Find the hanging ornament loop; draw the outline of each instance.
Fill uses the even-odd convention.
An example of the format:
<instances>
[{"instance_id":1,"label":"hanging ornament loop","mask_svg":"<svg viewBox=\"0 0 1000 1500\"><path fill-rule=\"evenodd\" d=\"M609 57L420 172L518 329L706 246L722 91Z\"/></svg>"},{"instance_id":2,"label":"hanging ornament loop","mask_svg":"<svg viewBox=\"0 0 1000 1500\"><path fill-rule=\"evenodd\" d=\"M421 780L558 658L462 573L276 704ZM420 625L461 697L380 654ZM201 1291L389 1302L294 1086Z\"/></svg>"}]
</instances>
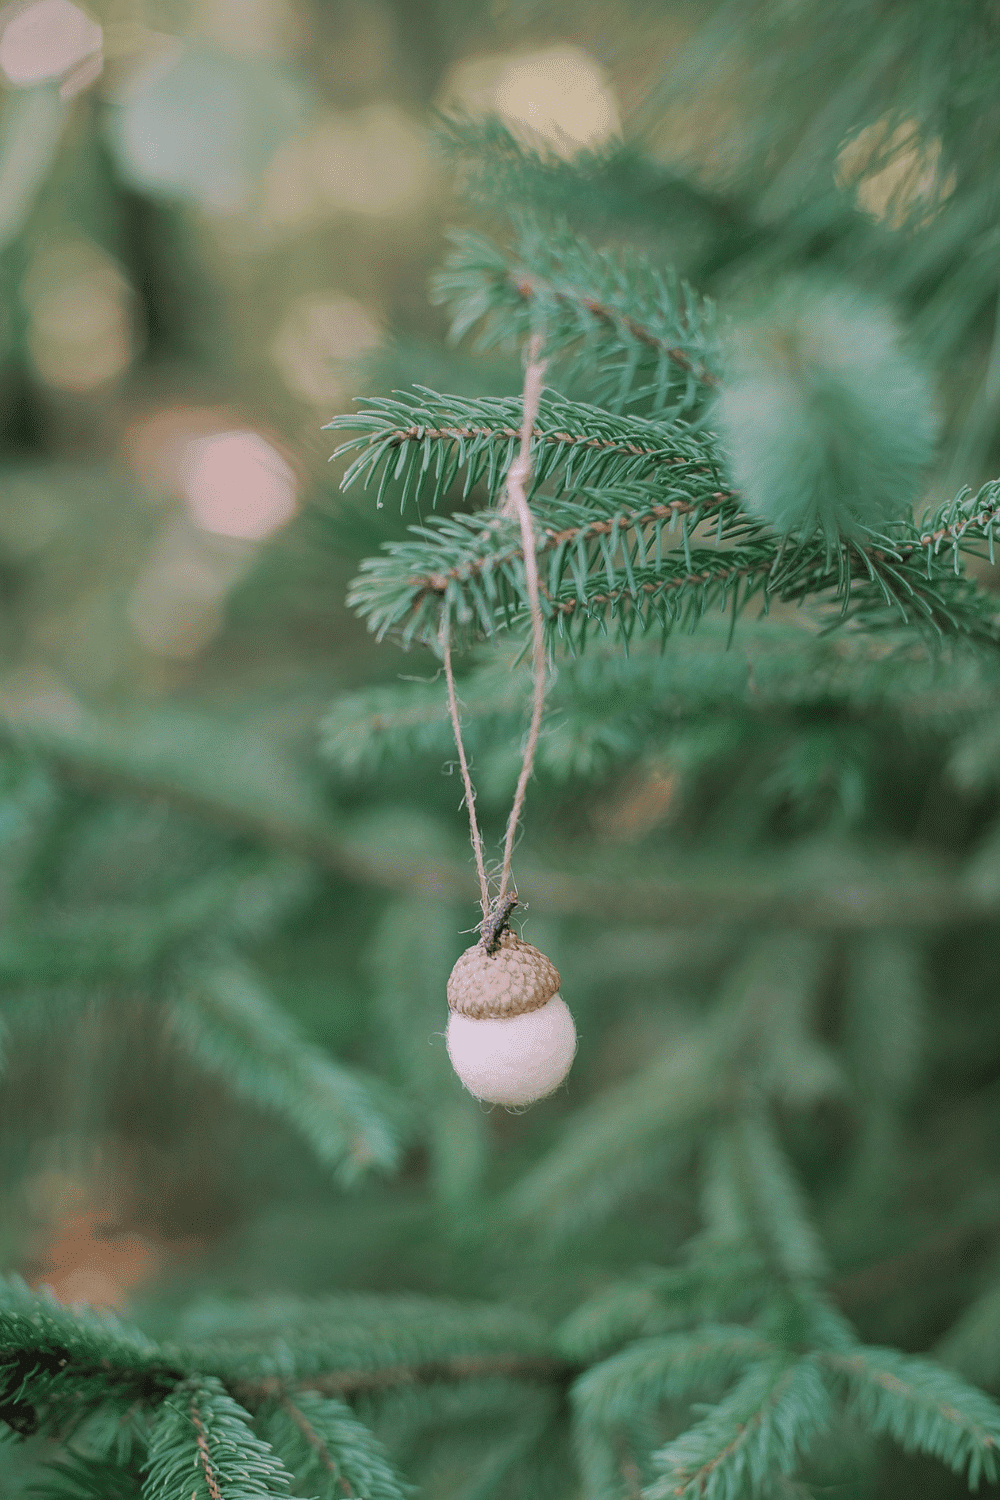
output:
<instances>
[{"instance_id":1,"label":"hanging ornament loop","mask_svg":"<svg viewBox=\"0 0 1000 1500\"><path fill-rule=\"evenodd\" d=\"M479 878L482 913L479 942L466 950L455 963L446 989L450 1013L446 1035L449 1057L464 1086L479 1100L517 1108L551 1094L565 1079L577 1047L574 1021L559 992L560 975L548 958L511 931L508 924L519 899L511 887L513 853L541 729L547 685L545 626L541 605L534 524L528 501L532 475L531 448L546 362L541 359L542 336L535 335L529 345L524 384L520 448L507 473L505 499L500 514L518 520L531 625L533 686L531 719L522 752L520 770L505 834L502 864L496 896L492 895L475 808L475 794L463 741L451 658L448 604L443 605L439 642L448 690L449 711L461 769L472 844Z\"/></svg>"},{"instance_id":2,"label":"hanging ornament loop","mask_svg":"<svg viewBox=\"0 0 1000 1500\"><path fill-rule=\"evenodd\" d=\"M533 521L527 497L531 476L531 440L541 398L546 361L541 360L542 335L536 333L530 341L524 383L520 451L508 471L503 514L516 517L519 522L532 629L533 700L531 721L523 752L521 768L506 831L498 902L506 897L510 881L514 843L532 770L541 727L547 684L544 620L542 613Z\"/></svg>"},{"instance_id":3,"label":"hanging ornament loop","mask_svg":"<svg viewBox=\"0 0 1000 1500\"><path fill-rule=\"evenodd\" d=\"M461 771L472 846L480 885L481 943L489 954L495 953L518 897L508 894L511 883L513 850L534 762L544 710L547 682L544 617L542 613L533 521L527 496L531 480L531 441L542 392L546 361L541 359L542 336L536 333L530 341L525 372L519 452L508 470L502 515L519 520L532 634L533 697L532 712L510 815L507 822L498 892L493 897L485 865L483 841L475 808L476 796L464 744L451 655L450 616L447 604L443 605L439 631L439 646L447 687L449 712Z\"/></svg>"}]
</instances>

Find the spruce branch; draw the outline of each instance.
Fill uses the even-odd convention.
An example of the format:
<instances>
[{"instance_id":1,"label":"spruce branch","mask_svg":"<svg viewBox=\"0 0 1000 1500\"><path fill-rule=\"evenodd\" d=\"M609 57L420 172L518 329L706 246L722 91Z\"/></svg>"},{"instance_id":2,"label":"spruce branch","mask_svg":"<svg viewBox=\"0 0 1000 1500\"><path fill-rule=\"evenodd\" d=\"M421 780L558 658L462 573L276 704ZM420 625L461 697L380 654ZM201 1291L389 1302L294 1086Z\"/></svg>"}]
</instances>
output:
<instances>
[{"instance_id":1,"label":"spruce branch","mask_svg":"<svg viewBox=\"0 0 1000 1500\"><path fill-rule=\"evenodd\" d=\"M361 480L365 490L378 478L377 502L381 504L390 485L399 483L400 508L417 499L435 506L450 493L460 472L464 475L461 493L465 498L482 481L493 501L500 495L520 444L522 405L521 397L470 399L443 395L420 386L398 398L368 397L359 412L337 415L325 428L361 434L335 449L333 460L357 452L340 483L344 490ZM635 416L619 417L597 406L569 401L549 391L540 403L533 430L531 499L542 484L550 483L557 495L571 488L611 485L669 471L668 487L682 494L687 483L724 490L710 440L679 423L668 424Z\"/></svg>"},{"instance_id":2,"label":"spruce branch","mask_svg":"<svg viewBox=\"0 0 1000 1500\"><path fill-rule=\"evenodd\" d=\"M589 399L615 413L642 402L652 414L676 414L693 408L705 391L717 385L714 309L673 274L660 272L641 256L598 250L572 234L566 226L522 226L515 251L507 251L479 232L453 231L454 249L432 284L432 299L448 305L452 314L451 336L456 342L476 323L483 323L477 345L485 350L514 337L528 337L538 328L545 328L546 347L551 357L574 357L573 374L582 366Z\"/></svg>"},{"instance_id":3,"label":"spruce branch","mask_svg":"<svg viewBox=\"0 0 1000 1500\"><path fill-rule=\"evenodd\" d=\"M729 921L860 932L888 925L942 927L990 918L997 912L1000 893L957 876L953 863L922 860L866 861L819 880L792 862L730 867L724 876L697 860L659 868L653 862L640 879L624 868L609 876L606 867L587 869L576 856L571 867L523 857L519 878L521 903L544 899L546 909L555 913L589 915L599 909L609 918L683 925L713 924L724 911ZM318 807L308 816L283 808L258 810L219 792L213 796L190 782L182 765L148 764L115 746L97 754L90 742L0 722L0 738L43 762L58 780L108 796L160 801L263 846L286 851L340 877L382 889L458 903L469 900L475 889L468 870L460 860L374 848L370 839L326 822ZM722 657L746 687L746 666L734 655ZM706 669L696 664L693 680L702 678Z\"/></svg>"},{"instance_id":4,"label":"spruce branch","mask_svg":"<svg viewBox=\"0 0 1000 1500\"><path fill-rule=\"evenodd\" d=\"M711 1115L720 1059L716 1029L704 1026L673 1040L636 1074L598 1096L578 1111L573 1123L510 1191L507 1206L514 1223L533 1227L554 1240L568 1237L609 1216L627 1195L650 1182L661 1179L665 1170L689 1152Z\"/></svg>"},{"instance_id":5,"label":"spruce branch","mask_svg":"<svg viewBox=\"0 0 1000 1500\"><path fill-rule=\"evenodd\" d=\"M535 501L532 508L541 539L535 553L540 563L542 609L552 637L560 620L580 610L580 618L604 611L617 598L643 600L657 589L661 572L673 569L674 579L664 579L665 592L689 576L692 589L702 582L690 538L702 520L722 518L723 495L712 491L700 499L662 500L613 487L599 493L584 491L578 501ZM465 635L491 636L529 610L523 548L510 521L492 511L436 518L411 532L419 540L388 543L381 556L364 560L347 600L364 616L379 639L397 631L405 645L417 640L431 644L442 617ZM713 552L706 557L706 574L746 576L737 562ZM676 555L668 551L669 532L680 521ZM774 558L773 548L764 557L759 570L764 577Z\"/></svg>"},{"instance_id":6,"label":"spruce branch","mask_svg":"<svg viewBox=\"0 0 1000 1500\"><path fill-rule=\"evenodd\" d=\"M453 117L440 120L437 135L448 160L456 172L463 197L495 214L499 206L508 216L512 204L527 206L541 216L563 215L572 224L596 225L602 233L620 236L627 226L661 241L665 226L676 217L691 219L706 233L725 242L735 234L742 249L749 238L770 237L772 228L763 231L749 204L715 191L692 178L654 162L636 146L613 138L602 147L574 152L571 161L525 143L496 115L481 119Z\"/></svg>"},{"instance_id":7,"label":"spruce branch","mask_svg":"<svg viewBox=\"0 0 1000 1500\"><path fill-rule=\"evenodd\" d=\"M289 1016L274 1005L251 968L234 962L192 974L182 993L173 1001L169 1014L169 1028L198 1062L217 1073L232 1089L286 1119L310 1146L319 1161L344 1182L352 1181L363 1171L374 1166L388 1171L397 1165L400 1151L399 1135L373 1085L301 1037Z\"/></svg>"},{"instance_id":8,"label":"spruce branch","mask_svg":"<svg viewBox=\"0 0 1000 1500\"><path fill-rule=\"evenodd\" d=\"M973 735L982 732L983 709L992 709L996 690L987 660L970 652L949 662L947 675L933 682L923 653L887 650L883 640L841 633L807 635L799 628L774 621L744 622L738 650L727 650L727 622L706 620L698 632L669 652L639 645L625 658L613 642L593 645L581 656L563 658L549 692L550 718L539 748L539 766L556 780L583 777L640 757L650 741L663 742L682 725L743 711L782 714L791 708L828 704L853 714L890 713L905 727L914 722L945 731L966 720ZM437 680L408 680L337 695L323 720L322 751L338 775L350 780L373 775L389 765L448 755L447 712ZM459 681L465 738L481 752L518 732L530 683L513 641L508 651L498 647L478 652ZM991 719L989 747L993 765L998 724Z\"/></svg>"},{"instance_id":9,"label":"spruce branch","mask_svg":"<svg viewBox=\"0 0 1000 1500\"><path fill-rule=\"evenodd\" d=\"M834 540L820 532L789 541L739 509L739 499L721 478L721 460L711 436L677 424L618 418L578 403L542 403L533 453L535 484L554 476L554 494L533 493L549 640L562 634L579 651L592 625L614 630L627 645L634 631L693 623L712 607L731 608L735 616L754 595L786 602L814 602L873 628L895 621L937 640L958 635L993 646L998 634L992 604L960 573L959 552L991 537L998 495L988 487L974 498L965 492L921 525L897 522L883 535ZM398 632L404 644L435 641L442 617L466 631L488 636L512 624L529 610L523 544L505 518L493 511L432 518L364 563L348 598L379 638ZM400 426L402 402L374 402L357 417L336 418L336 426L363 426L368 433L337 452L362 447L343 482L404 473L403 502L434 471L434 501L444 496L460 466L466 468L466 490L483 474L496 496L514 457L515 407L511 402L473 403L434 397L437 406L420 408L421 421ZM717 523L713 547L692 544L695 530L709 518ZM470 416L503 407L503 422L477 426ZM402 459L403 443L423 448L419 464ZM590 448L583 462L566 452L581 442ZM938 559L944 542L951 542L951 568ZM670 527L681 522L675 545L663 547ZM489 445L504 442L500 460Z\"/></svg>"},{"instance_id":10,"label":"spruce branch","mask_svg":"<svg viewBox=\"0 0 1000 1500\"><path fill-rule=\"evenodd\" d=\"M310 1391L281 1395L273 1408L263 1413L259 1421L273 1447L279 1452L300 1485L319 1500L404 1500L410 1488L397 1475L379 1443L342 1400Z\"/></svg>"},{"instance_id":11,"label":"spruce branch","mask_svg":"<svg viewBox=\"0 0 1000 1500\"><path fill-rule=\"evenodd\" d=\"M254 1500L279 1494L291 1484L291 1477L270 1445L254 1435L249 1414L233 1400L218 1380L210 1376L195 1376L179 1384L161 1404L151 1430L144 1492L145 1500Z\"/></svg>"},{"instance_id":12,"label":"spruce branch","mask_svg":"<svg viewBox=\"0 0 1000 1500\"><path fill-rule=\"evenodd\" d=\"M985 542L990 563L994 562L994 537L1000 514L1000 479L986 482L976 493L966 486L952 499L941 505L936 511L925 514L919 523L917 540L905 543L900 549L900 556L910 556L920 547L928 558L936 557L943 548L950 548L954 566L957 571L961 551L974 551L971 546L962 547L965 542Z\"/></svg>"},{"instance_id":13,"label":"spruce branch","mask_svg":"<svg viewBox=\"0 0 1000 1500\"><path fill-rule=\"evenodd\" d=\"M818 1358L847 1394L849 1407L872 1432L889 1435L907 1451L919 1450L942 1461L955 1472L966 1472L970 1488L977 1488L981 1478L993 1483L1000 1473L1000 1405L950 1371L925 1359L889 1349L860 1347L848 1352L824 1351Z\"/></svg>"},{"instance_id":14,"label":"spruce branch","mask_svg":"<svg viewBox=\"0 0 1000 1500\"><path fill-rule=\"evenodd\" d=\"M486 1378L499 1377L521 1380L563 1383L577 1368L548 1355L515 1354L460 1355L424 1360L417 1359L376 1368L361 1367L317 1372L294 1378L263 1376L256 1378L232 1378L233 1390L249 1402L270 1401L288 1392L312 1391L328 1397L345 1397L367 1392L374 1393L424 1385L432 1386L442 1382L462 1383Z\"/></svg>"},{"instance_id":15,"label":"spruce branch","mask_svg":"<svg viewBox=\"0 0 1000 1500\"><path fill-rule=\"evenodd\" d=\"M764 1492L777 1475L792 1475L801 1455L828 1426L834 1414L831 1399L814 1356L797 1358L775 1357L755 1365L705 1417L653 1456L654 1463L663 1476L645 1491L646 1500L749 1500Z\"/></svg>"},{"instance_id":16,"label":"spruce branch","mask_svg":"<svg viewBox=\"0 0 1000 1500\"><path fill-rule=\"evenodd\" d=\"M288 898L301 895L303 868L283 858L265 859L255 854L232 860L227 868L210 872L160 902L143 905L144 922L137 922L137 903L122 903L89 912L77 911L46 922L34 916L30 927L11 924L0 943L0 987L27 982L49 983L67 980L82 982L116 974L135 975L177 956L194 941L204 942L207 933L220 940L243 935L240 930L251 915L258 933L271 903L286 907Z\"/></svg>"},{"instance_id":17,"label":"spruce branch","mask_svg":"<svg viewBox=\"0 0 1000 1500\"><path fill-rule=\"evenodd\" d=\"M212 1305L193 1320L186 1339L166 1348L176 1366L211 1371L249 1400L273 1399L300 1386L340 1396L361 1389L380 1389L403 1383L459 1380L494 1373L551 1374L564 1366L553 1352L548 1331L534 1318L499 1304L458 1302L433 1297L346 1295L312 1299L276 1298L244 1305Z\"/></svg>"},{"instance_id":18,"label":"spruce branch","mask_svg":"<svg viewBox=\"0 0 1000 1500\"><path fill-rule=\"evenodd\" d=\"M741 611L752 597L791 603L812 602L835 611L833 622L856 619L870 628L906 625L935 642L956 636L980 645L995 645L998 637L992 601L952 567L936 566L930 550L913 541L903 552L890 543L865 550L846 544L833 554L820 537L793 549L751 523L722 531L723 547L692 546L689 538L708 507L683 510L681 536L673 548L661 550L667 517L654 515L647 531L648 510L624 508L611 517L610 531L590 534L581 526L574 545L555 546L544 576L543 609L552 641L563 636L579 651L593 626L629 641L634 632L693 624L712 609ZM348 598L380 640L392 631L404 644L433 642L442 612L473 635L488 636L513 625L528 611L522 557L492 513L434 518L410 531L418 540L388 543L379 557L365 560Z\"/></svg>"},{"instance_id":19,"label":"spruce branch","mask_svg":"<svg viewBox=\"0 0 1000 1500\"><path fill-rule=\"evenodd\" d=\"M750 1366L776 1353L773 1345L756 1331L739 1325L728 1326L705 1323L692 1332L638 1339L617 1354L593 1366L573 1384L572 1397L578 1421L611 1427L629 1422L637 1411L670 1402L687 1401L695 1395L720 1391Z\"/></svg>"},{"instance_id":20,"label":"spruce branch","mask_svg":"<svg viewBox=\"0 0 1000 1500\"><path fill-rule=\"evenodd\" d=\"M700 1334L705 1325L747 1318L758 1310L768 1278L765 1265L755 1251L742 1243L714 1244L709 1254L696 1241L686 1262L668 1267L642 1267L624 1280L606 1287L578 1307L565 1321L558 1332L558 1343L566 1358L593 1365L634 1340L642 1340L692 1327ZM747 1331L743 1324L738 1324L741 1336Z\"/></svg>"},{"instance_id":21,"label":"spruce branch","mask_svg":"<svg viewBox=\"0 0 1000 1500\"><path fill-rule=\"evenodd\" d=\"M766 1116L758 1109L741 1115L730 1128L735 1170L744 1193L750 1232L775 1273L793 1283L817 1283L828 1273L823 1248L808 1213L802 1190Z\"/></svg>"},{"instance_id":22,"label":"spruce branch","mask_svg":"<svg viewBox=\"0 0 1000 1500\"><path fill-rule=\"evenodd\" d=\"M141 1493L141 1478L133 1465L125 1465L103 1458L67 1451L57 1459L44 1465L40 1477L31 1484L30 1494L33 1500L139 1500Z\"/></svg>"}]
</instances>

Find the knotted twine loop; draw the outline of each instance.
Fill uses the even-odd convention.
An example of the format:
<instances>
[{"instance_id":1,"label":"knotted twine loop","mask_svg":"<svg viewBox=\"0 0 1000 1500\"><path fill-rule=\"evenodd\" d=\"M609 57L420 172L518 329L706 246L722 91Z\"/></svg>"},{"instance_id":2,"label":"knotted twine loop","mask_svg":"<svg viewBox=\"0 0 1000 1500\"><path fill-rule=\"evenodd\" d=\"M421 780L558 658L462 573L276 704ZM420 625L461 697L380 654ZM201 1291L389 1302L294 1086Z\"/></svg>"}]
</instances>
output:
<instances>
[{"instance_id":1,"label":"knotted twine loop","mask_svg":"<svg viewBox=\"0 0 1000 1500\"><path fill-rule=\"evenodd\" d=\"M482 915L480 944L488 954L495 954L518 897L509 894L514 844L524 805L540 733L547 685L544 631L533 522L527 496L531 478L531 442L543 387L542 383L547 362L541 359L542 335L536 334L529 343L523 390L520 449L506 476L506 498L500 514L519 519L532 633L533 702L532 713L513 802L506 828L502 866L497 897L492 899L484 859L483 842L475 809L475 793L463 740L453 672L447 610L442 610L439 643L447 685L449 710L464 786L464 797L479 880Z\"/></svg>"}]
</instances>

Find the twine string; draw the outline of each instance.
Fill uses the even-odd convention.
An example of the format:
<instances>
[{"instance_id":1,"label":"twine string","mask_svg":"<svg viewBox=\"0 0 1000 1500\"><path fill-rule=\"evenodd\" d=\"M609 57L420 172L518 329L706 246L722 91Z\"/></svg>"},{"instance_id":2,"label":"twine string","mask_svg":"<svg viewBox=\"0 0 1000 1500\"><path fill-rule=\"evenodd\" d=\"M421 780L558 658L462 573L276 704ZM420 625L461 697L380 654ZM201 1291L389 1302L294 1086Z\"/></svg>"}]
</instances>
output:
<instances>
[{"instance_id":1,"label":"twine string","mask_svg":"<svg viewBox=\"0 0 1000 1500\"><path fill-rule=\"evenodd\" d=\"M530 341L524 383L519 452L507 472L505 501L500 514L519 520L532 634L533 699L531 716L515 793L506 829L498 895L492 900L483 852L483 842L475 810L475 793L463 740L452 665L448 607L443 607L438 641L447 684L450 717L464 785L471 840L479 878L483 922L481 931L488 926L490 915L507 907L506 918L517 899L509 896L514 845L538 744L547 687L545 641L533 523L527 496L531 478L531 441L541 396L546 362L540 358L543 337L537 333Z\"/></svg>"},{"instance_id":2,"label":"twine string","mask_svg":"<svg viewBox=\"0 0 1000 1500\"><path fill-rule=\"evenodd\" d=\"M524 804L528 782L531 775L541 727L547 684L544 631L533 523L527 497L531 476L531 439L540 401L546 362L539 359L543 338L537 333L530 342L524 385L520 450L507 475L506 496L503 514L516 516L519 522L532 629L533 700L531 721L522 756L522 763L506 831L498 903L506 896L510 882L514 843Z\"/></svg>"},{"instance_id":3,"label":"twine string","mask_svg":"<svg viewBox=\"0 0 1000 1500\"><path fill-rule=\"evenodd\" d=\"M489 883L485 867L483 842L475 809L476 793L472 781L463 740L452 664L448 610L443 608L440 629L439 641L447 686L449 709L464 787L464 799L468 814L471 841L475 857L480 887L480 901L484 922L488 917L491 906Z\"/></svg>"}]
</instances>

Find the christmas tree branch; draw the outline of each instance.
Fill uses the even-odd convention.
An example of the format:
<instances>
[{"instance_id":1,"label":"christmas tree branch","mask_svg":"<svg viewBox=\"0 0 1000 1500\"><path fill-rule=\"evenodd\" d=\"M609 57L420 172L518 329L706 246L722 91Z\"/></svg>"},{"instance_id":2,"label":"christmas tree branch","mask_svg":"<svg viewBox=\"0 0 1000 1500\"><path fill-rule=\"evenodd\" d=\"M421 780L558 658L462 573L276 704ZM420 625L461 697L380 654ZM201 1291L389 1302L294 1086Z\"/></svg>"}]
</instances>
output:
<instances>
[{"instance_id":1,"label":"christmas tree branch","mask_svg":"<svg viewBox=\"0 0 1000 1500\"><path fill-rule=\"evenodd\" d=\"M341 1065L324 1050L305 1041L286 1012L273 1003L251 968L234 963L188 974L181 993L169 1005L169 1030L202 1066L219 1075L231 1090L285 1119L308 1144L315 1157L344 1185L372 1166L390 1170L398 1165L401 1149L398 1134L379 1105L377 1090L370 1082Z\"/></svg>"},{"instance_id":2,"label":"christmas tree branch","mask_svg":"<svg viewBox=\"0 0 1000 1500\"><path fill-rule=\"evenodd\" d=\"M447 1381L458 1382L497 1375L532 1380L555 1380L563 1384L575 1373L577 1366L553 1356L507 1354L500 1353L480 1356L459 1356L393 1365L381 1368L322 1371L296 1380L270 1376L255 1380L237 1380L233 1389L250 1402L274 1398L290 1391L316 1391L329 1396L348 1396L355 1393Z\"/></svg>"},{"instance_id":3,"label":"christmas tree branch","mask_svg":"<svg viewBox=\"0 0 1000 1500\"><path fill-rule=\"evenodd\" d=\"M754 594L785 602L810 601L839 608L840 616L907 625L935 639L962 636L982 644L997 644L993 603L952 566L937 565L930 549L911 544L904 556L890 543L864 550L846 543L832 552L821 536L793 547L741 517L720 530L725 547L693 547L689 538L703 511L682 512L682 534L676 547L660 552L664 521L656 521L647 537L641 523L628 527L628 511L618 513L618 524L588 547L582 529L576 546L555 549L546 572L542 605L551 635L566 634L576 650L582 649L592 622L629 640L636 629L670 631L677 623L692 623L716 606L738 612ZM471 633L488 636L518 619L528 609L523 559L489 512L468 516L437 517L413 531L420 539L387 544L381 556L366 560L348 598L379 638L397 632L404 645L435 640L442 611Z\"/></svg>"},{"instance_id":4,"label":"christmas tree branch","mask_svg":"<svg viewBox=\"0 0 1000 1500\"><path fill-rule=\"evenodd\" d=\"M358 452L343 476L342 489L362 480L366 489L377 477L379 505L392 484L401 509L415 498L435 506L449 494L460 472L465 473L461 493L466 497L478 482L484 482L493 502L500 495L517 452L521 434L521 397L469 399L442 395L420 386L403 398L368 398L358 412L338 415L326 428L361 434L335 449L334 459ZM684 496L725 489L710 439L681 425L615 415L600 407L566 400L549 391L541 402L533 429L532 494L548 480L557 492L592 485L607 486L669 470L669 489Z\"/></svg>"},{"instance_id":5,"label":"christmas tree branch","mask_svg":"<svg viewBox=\"0 0 1000 1500\"><path fill-rule=\"evenodd\" d=\"M871 868L808 883L793 864L784 873L770 865L721 877L694 863L677 875L678 860L671 860L671 875L651 868L639 879L623 870L617 875L581 873L579 858L571 871L524 858L518 880L522 905L538 899L551 913L592 917L596 910L610 921L650 921L676 925L761 922L785 926L850 931L890 926L938 926L990 919L1000 912L1000 893L966 884L955 869L899 862L884 870ZM459 903L474 899L475 883L465 862L375 849L368 839L353 840L342 831L326 826L318 810L308 819L246 806L186 785L184 776L131 763L122 754L100 754L47 731L32 735L25 726L0 725L0 736L13 748L35 754L63 781L101 794L162 801L222 829L303 858L343 878L379 888Z\"/></svg>"},{"instance_id":6,"label":"christmas tree branch","mask_svg":"<svg viewBox=\"0 0 1000 1500\"><path fill-rule=\"evenodd\" d=\"M936 638L960 635L995 645L998 633L991 604L960 574L959 553L992 538L999 497L994 486L974 497L964 492L919 526L899 521L885 535L833 540L822 533L785 539L739 509L739 499L721 479L720 458L712 436L675 424L623 419L578 403L547 402L539 412L534 452L534 483L554 477L555 494L534 497L533 511L540 526L539 553L546 559L543 606L550 632L560 632L580 650L591 620L629 640L634 630L694 621L717 603L735 610L753 593L788 602L814 600L874 626L888 616ZM435 517L363 564L348 599L379 637L398 631L404 644L436 641L443 614L450 625L487 636L529 610L523 541L492 511ZM366 434L337 451L363 450L344 476L344 486L381 472L380 495L391 475L402 478L402 497L421 492L432 474L434 500L443 498L459 468L465 468L467 490L481 476L495 497L514 458L516 402L471 403L432 396L416 410L420 420L400 425L401 411L412 418L415 406L383 401L330 425L364 427ZM716 520L715 548L693 548L693 533L709 517ZM503 408L503 422L476 426L469 414L489 415L485 407ZM676 547L663 549L665 529L681 521ZM405 460L400 445L409 442L422 452ZM941 546L950 543L951 566L938 560Z\"/></svg>"},{"instance_id":7,"label":"christmas tree branch","mask_svg":"<svg viewBox=\"0 0 1000 1500\"><path fill-rule=\"evenodd\" d=\"M832 1415L831 1402L812 1356L792 1360L787 1356L766 1361L752 1368L729 1393L696 1424L653 1456L662 1478L645 1492L650 1500L666 1500L674 1496L692 1500L721 1500L734 1495L758 1492L768 1477L793 1473L801 1453L827 1427Z\"/></svg>"},{"instance_id":8,"label":"christmas tree branch","mask_svg":"<svg viewBox=\"0 0 1000 1500\"><path fill-rule=\"evenodd\" d=\"M181 1382L173 1393L159 1404L151 1432L144 1493L152 1500L174 1500L179 1493L194 1500L247 1500L274 1495L279 1487L288 1487L292 1480L275 1451L252 1431L249 1414L233 1400L218 1379L199 1375Z\"/></svg>"},{"instance_id":9,"label":"christmas tree branch","mask_svg":"<svg viewBox=\"0 0 1000 1500\"><path fill-rule=\"evenodd\" d=\"M845 1353L825 1352L817 1356L847 1390L849 1407L873 1432L889 1434L907 1450L918 1449L944 1462L956 1472L966 1471L970 1488L977 1488L981 1477L993 1482L1000 1471L1000 1411L993 1400L952 1373L929 1360L888 1349L862 1347Z\"/></svg>"},{"instance_id":10,"label":"christmas tree branch","mask_svg":"<svg viewBox=\"0 0 1000 1500\"><path fill-rule=\"evenodd\" d=\"M663 273L641 257L597 250L564 228L525 226L512 253L480 234L462 230L452 234L454 249L433 285L433 299L451 306L453 339L458 340L474 323L485 323L477 342L483 349L544 327L549 356L572 355L581 360L589 397L614 412L643 400L654 414L687 410L717 384L713 308L671 273Z\"/></svg>"},{"instance_id":11,"label":"christmas tree branch","mask_svg":"<svg viewBox=\"0 0 1000 1500\"><path fill-rule=\"evenodd\" d=\"M354 1500L405 1500L409 1487L400 1479L377 1440L342 1400L321 1397L318 1393L301 1391L293 1397L283 1393L274 1409L263 1417L263 1426L273 1446L285 1456L297 1479L310 1494L319 1491L318 1500Z\"/></svg>"}]
</instances>

